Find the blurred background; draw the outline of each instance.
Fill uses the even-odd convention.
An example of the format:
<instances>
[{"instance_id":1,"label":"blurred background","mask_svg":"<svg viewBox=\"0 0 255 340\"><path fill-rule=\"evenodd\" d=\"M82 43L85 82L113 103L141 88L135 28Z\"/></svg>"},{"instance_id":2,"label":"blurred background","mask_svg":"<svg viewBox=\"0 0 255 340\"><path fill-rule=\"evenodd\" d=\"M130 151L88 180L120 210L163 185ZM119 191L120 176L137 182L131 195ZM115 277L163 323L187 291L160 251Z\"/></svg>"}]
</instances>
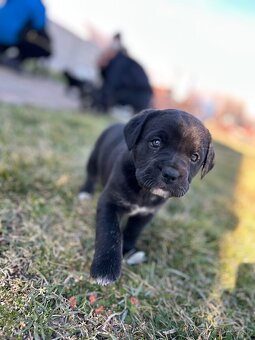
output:
<instances>
[{"instance_id":1,"label":"blurred background","mask_svg":"<svg viewBox=\"0 0 255 340\"><path fill-rule=\"evenodd\" d=\"M39 32L42 28L46 33L51 51L27 58L33 71L44 68L51 77L58 75L63 75L63 82L67 82L70 88L76 88L76 95L61 97L62 90L56 84L48 83L35 77L33 81L42 85L33 97L24 93L24 83L29 87L31 81L25 73L21 82L21 74L17 77L0 68L0 76L9 78L7 82L1 80L0 89L0 100L10 102L25 102L61 108L85 108L92 103L86 96L91 87L102 88L92 99L98 103L97 108L107 111L111 107L123 103L123 92L116 101L104 98L110 86L104 77L102 70L112 57L111 53L117 53L121 49L141 66L153 91L152 99L134 108L133 112L148 106L160 108L178 107L190 111L203 120L209 120L218 134L226 132L245 142L254 143L255 102L254 98L255 78L255 48L253 43L255 32L255 3L251 0L217 1L207 0L176 0L144 1L119 1L110 0L103 2L97 0L92 2L81 0L43 0L46 12L43 25L36 30L37 22L29 28ZM7 1L1 0L0 4L2 13L9 4L11 15L18 16L17 5L11 8L10 4L19 1L11 0ZM120 37L119 47L115 46L114 37L118 33ZM129 99L125 98L124 105L128 109ZM31 66L31 60L37 60L37 66ZM8 29L8 23L2 25L2 36L4 28ZM22 17L24 27L20 26L19 35L26 25ZM2 65L11 63L2 60ZM0 33L0 46L3 38ZM61 100L56 100L56 96L60 96Z\"/></svg>"},{"instance_id":2,"label":"blurred background","mask_svg":"<svg viewBox=\"0 0 255 340\"><path fill-rule=\"evenodd\" d=\"M253 205L255 200L255 66L255 0L104 0L0 0L0 269L0 338L49 339L89 338L144 339L255 339L255 210ZM173 199L161 211L142 236L140 243L148 256L148 262L131 268L123 264L123 275L118 283L110 287L99 287L90 281L89 272L94 246L94 228L96 201L78 202L77 197L78 190L84 179L84 164L97 138L103 129L117 120L125 121L146 107L183 109L200 118L212 133L216 155L215 167L202 182L198 175L186 196L180 200Z\"/></svg>"}]
</instances>

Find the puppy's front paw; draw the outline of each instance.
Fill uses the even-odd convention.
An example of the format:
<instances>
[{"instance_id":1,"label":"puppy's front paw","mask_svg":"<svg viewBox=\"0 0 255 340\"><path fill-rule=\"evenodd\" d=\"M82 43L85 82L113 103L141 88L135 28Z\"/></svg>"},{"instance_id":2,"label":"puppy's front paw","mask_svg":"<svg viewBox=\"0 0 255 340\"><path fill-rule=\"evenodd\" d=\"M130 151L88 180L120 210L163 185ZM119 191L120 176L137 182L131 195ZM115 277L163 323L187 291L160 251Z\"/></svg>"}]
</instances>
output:
<instances>
[{"instance_id":1,"label":"puppy's front paw","mask_svg":"<svg viewBox=\"0 0 255 340\"><path fill-rule=\"evenodd\" d=\"M79 192L78 195L78 199L81 201L85 200L89 200L93 197L92 196L90 193L86 192Z\"/></svg>"},{"instance_id":2,"label":"puppy's front paw","mask_svg":"<svg viewBox=\"0 0 255 340\"><path fill-rule=\"evenodd\" d=\"M102 286L108 285L113 283L120 277L121 271L121 263L122 259L121 256L119 256L115 254L111 256L107 254L106 256L102 256L102 255L99 257L95 255L91 268L91 277L100 285L104 285Z\"/></svg>"}]
</instances>

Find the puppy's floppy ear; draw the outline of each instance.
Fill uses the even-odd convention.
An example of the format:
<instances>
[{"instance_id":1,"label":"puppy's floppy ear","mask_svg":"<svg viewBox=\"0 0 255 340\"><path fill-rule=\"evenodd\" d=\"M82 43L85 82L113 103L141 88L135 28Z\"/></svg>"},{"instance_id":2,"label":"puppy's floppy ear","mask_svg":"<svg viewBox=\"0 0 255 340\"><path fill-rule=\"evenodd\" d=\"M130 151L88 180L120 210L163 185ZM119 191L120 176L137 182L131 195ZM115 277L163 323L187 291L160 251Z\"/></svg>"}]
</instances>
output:
<instances>
[{"instance_id":1,"label":"puppy's floppy ear","mask_svg":"<svg viewBox=\"0 0 255 340\"><path fill-rule=\"evenodd\" d=\"M205 159L205 160L202 166L201 176L201 180L214 166L214 162L215 154L211 138L211 135L208 136L210 136L208 150L207 148L207 153Z\"/></svg>"},{"instance_id":2,"label":"puppy's floppy ear","mask_svg":"<svg viewBox=\"0 0 255 340\"><path fill-rule=\"evenodd\" d=\"M150 114L154 112L156 112L156 110L150 109L149 109L141 111L138 115L137 113L126 125L124 129L124 134L127 145L129 150L131 150L136 144L142 131L142 129Z\"/></svg>"}]
</instances>

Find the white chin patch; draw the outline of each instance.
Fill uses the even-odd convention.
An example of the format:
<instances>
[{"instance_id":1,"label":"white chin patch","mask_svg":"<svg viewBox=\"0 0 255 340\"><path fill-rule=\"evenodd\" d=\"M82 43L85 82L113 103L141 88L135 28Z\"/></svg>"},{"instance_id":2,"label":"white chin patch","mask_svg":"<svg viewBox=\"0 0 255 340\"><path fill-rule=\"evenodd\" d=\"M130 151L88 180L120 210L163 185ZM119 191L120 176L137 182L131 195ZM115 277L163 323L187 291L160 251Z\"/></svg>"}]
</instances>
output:
<instances>
[{"instance_id":1,"label":"white chin patch","mask_svg":"<svg viewBox=\"0 0 255 340\"><path fill-rule=\"evenodd\" d=\"M169 197L170 193L169 195L169 192L164 190L160 188L154 188L150 190L152 194L165 198L165 199Z\"/></svg>"},{"instance_id":2,"label":"white chin patch","mask_svg":"<svg viewBox=\"0 0 255 340\"><path fill-rule=\"evenodd\" d=\"M92 195L86 192L81 192L78 194L78 198L80 201L87 200L91 199Z\"/></svg>"}]
</instances>

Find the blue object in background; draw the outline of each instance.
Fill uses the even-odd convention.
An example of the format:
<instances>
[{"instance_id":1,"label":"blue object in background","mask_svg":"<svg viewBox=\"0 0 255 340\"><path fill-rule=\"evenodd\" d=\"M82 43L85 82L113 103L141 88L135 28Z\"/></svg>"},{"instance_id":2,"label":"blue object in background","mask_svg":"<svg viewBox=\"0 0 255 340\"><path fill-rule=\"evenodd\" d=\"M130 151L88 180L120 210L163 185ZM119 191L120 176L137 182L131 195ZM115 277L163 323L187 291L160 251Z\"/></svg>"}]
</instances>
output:
<instances>
[{"instance_id":1,"label":"blue object in background","mask_svg":"<svg viewBox=\"0 0 255 340\"><path fill-rule=\"evenodd\" d=\"M44 6L40 0L7 0L5 4L1 7L0 5L0 45L4 45L11 46L17 44L19 41L21 33L28 24L31 26L29 27L38 31L42 30L46 24L46 11Z\"/></svg>"}]
</instances>

